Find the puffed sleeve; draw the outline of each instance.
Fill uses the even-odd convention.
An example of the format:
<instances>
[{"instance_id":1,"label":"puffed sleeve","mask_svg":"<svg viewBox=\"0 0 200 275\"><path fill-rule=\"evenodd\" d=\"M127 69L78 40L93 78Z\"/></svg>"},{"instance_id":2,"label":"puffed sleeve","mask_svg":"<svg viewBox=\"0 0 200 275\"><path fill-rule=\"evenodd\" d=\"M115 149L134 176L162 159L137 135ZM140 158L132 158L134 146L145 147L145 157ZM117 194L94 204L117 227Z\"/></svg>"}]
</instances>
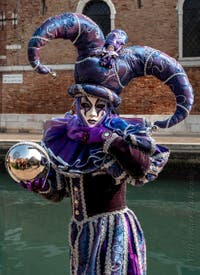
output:
<instances>
[{"instance_id":1,"label":"puffed sleeve","mask_svg":"<svg viewBox=\"0 0 200 275\"><path fill-rule=\"evenodd\" d=\"M64 175L55 170L56 169L51 168L50 171L49 175L48 175L46 184L48 185L48 189L45 191L40 191L39 193L45 198L52 201L57 202L61 201L63 198L71 196L70 195L68 178Z\"/></svg>"},{"instance_id":2,"label":"puffed sleeve","mask_svg":"<svg viewBox=\"0 0 200 275\"><path fill-rule=\"evenodd\" d=\"M121 175L123 174L126 178L127 181L133 185L142 185L148 182L155 180L164 167L168 160L169 156L169 149L157 144L156 144L154 139L150 135L150 126L142 121L138 121L135 123L130 123L118 117L116 117L107 122L107 126L113 133L112 137L104 143L104 150L106 151L114 157L117 163L112 163L112 172L115 171L114 166L116 167L118 163L121 168Z\"/></svg>"},{"instance_id":3,"label":"puffed sleeve","mask_svg":"<svg viewBox=\"0 0 200 275\"><path fill-rule=\"evenodd\" d=\"M148 154L140 150L133 145L129 144L126 140L119 136L110 144L109 153L111 154L116 158L123 168L125 170L133 177L135 178L139 178L143 177L146 173L150 165L150 160Z\"/></svg>"}]
</instances>

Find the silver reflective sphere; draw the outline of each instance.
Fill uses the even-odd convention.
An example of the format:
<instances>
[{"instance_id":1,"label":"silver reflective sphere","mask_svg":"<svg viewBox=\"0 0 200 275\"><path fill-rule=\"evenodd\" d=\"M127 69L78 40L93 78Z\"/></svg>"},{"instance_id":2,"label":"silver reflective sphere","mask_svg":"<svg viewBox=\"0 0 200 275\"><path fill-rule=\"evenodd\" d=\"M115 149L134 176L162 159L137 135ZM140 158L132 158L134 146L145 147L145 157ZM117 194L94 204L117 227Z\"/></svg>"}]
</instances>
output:
<instances>
[{"instance_id":1,"label":"silver reflective sphere","mask_svg":"<svg viewBox=\"0 0 200 275\"><path fill-rule=\"evenodd\" d=\"M19 142L10 148L6 155L6 157L5 161L6 167L10 175L16 182L25 181L33 181L34 179L38 179L43 177L46 178L48 174L50 167L50 160L48 155L45 150L41 146L36 143L32 142Z\"/></svg>"}]
</instances>

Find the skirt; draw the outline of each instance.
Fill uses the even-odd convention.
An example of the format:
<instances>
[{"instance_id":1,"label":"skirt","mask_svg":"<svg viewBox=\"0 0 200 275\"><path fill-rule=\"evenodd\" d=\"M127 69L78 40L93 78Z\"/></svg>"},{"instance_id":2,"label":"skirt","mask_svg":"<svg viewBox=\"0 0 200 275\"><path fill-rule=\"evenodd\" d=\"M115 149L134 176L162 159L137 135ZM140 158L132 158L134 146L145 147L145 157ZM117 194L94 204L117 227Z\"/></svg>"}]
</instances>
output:
<instances>
[{"instance_id":1,"label":"skirt","mask_svg":"<svg viewBox=\"0 0 200 275\"><path fill-rule=\"evenodd\" d=\"M71 275L100 275L104 274L109 275L123 275L127 274L132 275L146 275L146 247L143 232L136 216L131 209L126 208L122 210L104 213L89 218L83 221L79 222L74 219L71 220L69 230L70 258L70 267Z\"/></svg>"}]
</instances>

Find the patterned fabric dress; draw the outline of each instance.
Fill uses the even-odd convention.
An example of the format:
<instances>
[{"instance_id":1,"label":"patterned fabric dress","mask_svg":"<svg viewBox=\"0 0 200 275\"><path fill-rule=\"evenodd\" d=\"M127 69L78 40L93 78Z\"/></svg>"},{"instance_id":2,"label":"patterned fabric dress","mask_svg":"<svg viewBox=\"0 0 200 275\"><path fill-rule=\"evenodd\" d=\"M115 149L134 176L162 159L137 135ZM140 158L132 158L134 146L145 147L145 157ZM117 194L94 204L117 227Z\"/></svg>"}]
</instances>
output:
<instances>
[{"instance_id":1,"label":"patterned fabric dress","mask_svg":"<svg viewBox=\"0 0 200 275\"><path fill-rule=\"evenodd\" d=\"M114 211L105 213L86 219L82 222L78 222L73 218L70 225L70 238L71 260L71 274L122 274L131 274L133 275L146 274L146 252L145 241L141 227L134 213L129 208L125 208L122 210Z\"/></svg>"},{"instance_id":2,"label":"patterned fabric dress","mask_svg":"<svg viewBox=\"0 0 200 275\"><path fill-rule=\"evenodd\" d=\"M161 146L154 144L153 139L144 132L145 121L136 119L128 122L117 117L113 117L106 122L107 127L119 135L125 135L124 126L126 129L126 135L132 135L132 140L129 141L129 149L132 142L133 149L136 143L142 149L130 153L125 150L125 143L113 142L112 155L104 152L101 144L89 145L70 140L67 136L67 129L79 123L78 117L67 114L65 118L52 120L47 123L43 141L43 145L48 152L51 158L53 168L48 180L51 185L51 193L44 196L54 200L56 196L60 199L68 195L71 197L72 209L72 218L69 227L70 261L70 269L72 275L91 274L111 274L122 275L126 274L137 275L146 275L146 251L144 235L138 220L133 211L127 208L126 201L126 185L129 183L135 186L142 185L147 182L155 179L167 161L169 154L168 150ZM143 169L141 179L126 171L122 165L124 159L132 165L131 158L140 162L142 157ZM115 146L120 147L120 156L113 157ZM146 149L149 153L144 153Z\"/></svg>"}]
</instances>

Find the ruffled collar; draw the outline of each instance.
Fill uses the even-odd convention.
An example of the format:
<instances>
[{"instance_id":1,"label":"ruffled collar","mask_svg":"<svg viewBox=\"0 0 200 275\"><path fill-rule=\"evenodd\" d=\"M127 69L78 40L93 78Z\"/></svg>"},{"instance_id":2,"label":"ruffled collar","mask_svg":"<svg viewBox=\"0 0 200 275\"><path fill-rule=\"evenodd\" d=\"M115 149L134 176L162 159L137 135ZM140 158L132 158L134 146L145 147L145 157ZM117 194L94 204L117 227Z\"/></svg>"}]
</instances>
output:
<instances>
[{"instance_id":1,"label":"ruffled collar","mask_svg":"<svg viewBox=\"0 0 200 275\"><path fill-rule=\"evenodd\" d=\"M42 142L43 147L46 149L54 165L63 170L70 173L87 173L95 171L101 168L106 157L101 144L96 144L88 145L80 141L75 141L69 138L67 134L67 130L71 127L80 126L80 122L76 115L72 115L69 113L67 113L64 118L55 118L50 120L45 123L44 128L44 136Z\"/></svg>"}]
</instances>

